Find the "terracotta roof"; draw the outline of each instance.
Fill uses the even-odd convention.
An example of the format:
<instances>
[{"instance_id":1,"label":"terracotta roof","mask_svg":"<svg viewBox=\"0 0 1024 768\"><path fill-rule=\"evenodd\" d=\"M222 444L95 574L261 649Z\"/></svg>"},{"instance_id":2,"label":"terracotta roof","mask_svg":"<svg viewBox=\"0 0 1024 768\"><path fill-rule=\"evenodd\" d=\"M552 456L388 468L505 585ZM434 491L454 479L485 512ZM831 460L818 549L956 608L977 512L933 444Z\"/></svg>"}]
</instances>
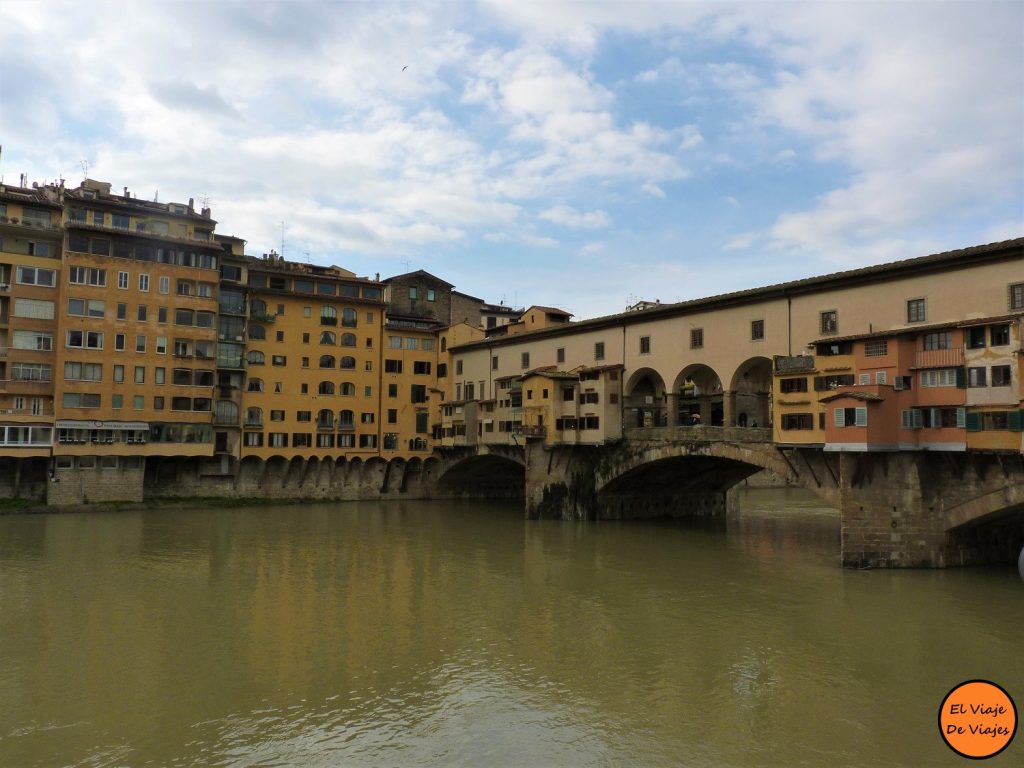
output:
<instances>
[{"instance_id":1,"label":"terracotta roof","mask_svg":"<svg viewBox=\"0 0 1024 768\"><path fill-rule=\"evenodd\" d=\"M835 393L819 398L819 402L829 402L843 398L851 398L857 400L868 402L879 402L884 401L883 397L874 393L858 392L835 392Z\"/></svg>"},{"instance_id":2,"label":"terracotta roof","mask_svg":"<svg viewBox=\"0 0 1024 768\"><path fill-rule=\"evenodd\" d=\"M535 309L541 310L547 314L569 317L575 316L573 314L561 309L557 308L538 305L532 305L526 312Z\"/></svg>"},{"instance_id":3,"label":"terracotta roof","mask_svg":"<svg viewBox=\"0 0 1024 768\"><path fill-rule=\"evenodd\" d=\"M921 324L865 333L840 336L828 336L819 338L809 343L811 345L860 340L873 338L888 337L958 327L962 321L945 321L940 323Z\"/></svg>"},{"instance_id":4,"label":"terracotta roof","mask_svg":"<svg viewBox=\"0 0 1024 768\"><path fill-rule=\"evenodd\" d=\"M963 328L1002 322L1008 322L1024 318L1024 312L1015 312L1005 315L972 319L959 323L957 327Z\"/></svg>"},{"instance_id":5,"label":"terracotta roof","mask_svg":"<svg viewBox=\"0 0 1024 768\"><path fill-rule=\"evenodd\" d=\"M386 278L380 282L389 283L405 278L419 277L429 279L441 285L448 287L449 289L454 287L452 284L424 270L418 270Z\"/></svg>"}]
</instances>

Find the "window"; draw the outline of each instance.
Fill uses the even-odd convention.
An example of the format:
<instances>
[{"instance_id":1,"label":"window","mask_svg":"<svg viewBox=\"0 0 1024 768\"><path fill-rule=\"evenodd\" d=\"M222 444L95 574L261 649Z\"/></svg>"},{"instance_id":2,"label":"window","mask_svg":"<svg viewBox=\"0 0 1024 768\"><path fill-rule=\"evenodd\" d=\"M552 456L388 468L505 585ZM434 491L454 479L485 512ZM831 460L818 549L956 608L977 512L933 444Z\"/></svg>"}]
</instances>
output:
<instances>
[{"instance_id":1,"label":"window","mask_svg":"<svg viewBox=\"0 0 1024 768\"><path fill-rule=\"evenodd\" d=\"M103 332L75 330L69 330L67 333L67 346L72 348L95 349L103 349Z\"/></svg>"},{"instance_id":2,"label":"window","mask_svg":"<svg viewBox=\"0 0 1024 768\"><path fill-rule=\"evenodd\" d=\"M875 341L865 342L864 349L865 356L873 357L876 356L883 356L887 354L887 340L882 340L880 341Z\"/></svg>"},{"instance_id":3,"label":"window","mask_svg":"<svg viewBox=\"0 0 1024 768\"><path fill-rule=\"evenodd\" d=\"M140 322L146 322L148 314L148 309L147 305L138 305L137 310L137 320Z\"/></svg>"},{"instance_id":4,"label":"window","mask_svg":"<svg viewBox=\"0 0 1024 768\"><path fill-rule=\"evenodd\" d=\"M813 415L809 413L800 413L796 414L783 414L781 417L781 429L786 431L791 430L809 430L813 429Z\"/></svg>"},{"instance_id":5,"label":"window","mask_svg":"<svg viewBox=\"0 0 1024 768\"><path fill-rule=\"evenodd\" d=\"M764 340L765 321L761 319L751 321L751 340Z\"/></svg>"},{"instance_id":6,"label":"window","mask_svg":"<svg viewBox=\"0 0 1024 768\"><path fill-rule=\"evenodd\" d=\"M111 397L111 407L114 409L119 409L123 408L123 394L113 394Z\"/></svg>"},{"instance_id":7,"label":"window","mask_svg":"<svg viewBox=\"0 0 1024 768\"><path fill-rule=\"evenodd\" d=\"M906 304L907 308L907 322L910 323L924 322L926 319L925 298L909 299Z\"/></svg>"},{"instance_id":8,"label":"window","mask_svg":"<svg viewBox=\"0 0 1024 768\"><path fill-rule=\"evenodd\" d=\"M124 383L124 374L125 366L119 364L113 366L113 381L116 383Z\"/></svg>"},{"instance_id":9,"label":"window","mask_svg":"<svg viewBox=\"0 0 1024 768\"><path fill-rule=\"evenodd\" d=\"M144 335L137 335L135 349L137 353L144 353L146 350L146 341L147 337Z\"/></svg>"},{"instance_id":10,"label":"window","mask_svg":"<svg viewBox=\"0 0 1024 768\"><path fill-rule=\"evenodd\" d=\"M982 326L967 328L965 332L966 340L966 346L970 349L977 349L986 347L986 328Z\"/></svg>"},{"instance_id":11,"label":"window","mask_svg":"<svg viewBox=\"0 0 1024 768\"><path fill-rule=\"evenodd\" d=\"M861 385L866 385L870 384L871 378L869 373L865 372L859 374L859 379L858 383Z\"/></svg>"},{"instance_id":12,"label":"window","mask_svg":"<svg viewBox=\"0 0 1024 768\"><path fill-rule=\"evenodd\" d=\"M436 299L436 293L435 289L429 289L429 287L426 291L426 295L427 301L434 302Z\"/></svg>"},{"instance_id":13,"label":"window","mask_svg":"<svg viewBox=\"0 0 1024 768\"><path fill-rule=\"evenodd\" d=\"M52 381L52 368L51 364L31 363L13 363L11 370L11 379L15 381ZM86 380L100 381L101 376L101 366L97 364L87 364L93 367L88 368L89 378L77 377Z\"/></svg>"},{"instance_id":14,"label":"window","mask_svg":"<svg viewBox=\"0 0 1024 768\"><path fill-rule=\"evenodd\" d=\"M933 332L924 334L923 341L923 350L929 350L951 349L952 345L952 333L948 331L942 332Z\"/></svg>"},{"instance_id":15,"label":"window","mask_svg":"<svg viewBox=\"0 0 1024 768\"><path fill-rule=\"evenodd\" d=\"M167 307L158 307L158 323L165 324L167 323L168 313Z\"/></svg>"},{"instance_id":16,"label":"window","mask_svg":"<svg viewBox=\"0 0 1024 768\"><path fill-rule=\"evenodd\" d=\"M605 347L604 342L597 342L594 346L594 359L597 361L603 360L605 355Z\"/></svg>"},{"instance_id":17,"label":"window","mask_svg":"<svg viewBox=\"0 0 1024 768\"><path fill-rule=\"evenodd\" d=\"M98 363L65 362L64 375L65 380L73 380L98 381L102 380L102 365ZM17 374L13 374L12 378L17 379L19 378Z\"/></svg>"},{"instance_id":18,"label":"window","mask_svg":"<svg viewBox=\"0 0 1024 768\"><path fill-rule=\"evenodd\" d=\"M1024 309L1024 283L1017 283L1009 286L1009 309L1014 310Z\"/></svg>"},{"instance_id":19,"label":"window","mask_svg":"<svg viewBox=\"0 0 1024 768\"><path fill-rule=\"evenodd\" d=\"M357 340L355 335L350 333L343 333L340 338L340 346L347 347L353 347L357 346Z\"/></svg>"},{"instance_id":20,"label":"window","mask_svg":"<svg viewBox=\"0 0 1024 768\"><path fill-rule=\"evenodd\" d=\"M385 362L384 369L385 373L402 373L402 360L385 359L384 364Z\"/></svg>"},{"instance_id":21,"label":"window","mask_svg":"<svg viewBox=\"0 0 1024 768\"><path fill-rule=\"evenodd\" d=\"M54 320L54 301L37 300L24 298L15 298L14 305L13 315L20 318Z\"/></svg>"},{"instance_id":22,"label":"window","mask_svg":"<svg viewBox=\"0 0 1024 768\"><path fill-rule=\"evenodd\" d=\"M565 347L560 347L555 350L555 361L561 363L565 363Z\"/></svg>"},{"instance_id":23,"label":"window","mask_svg":"<svg viewBox=\"0 0 1024 768\"><path fill-rule=\"evenodd\" d=\"M695 328L690 330L690 349L698 349L703 348L704 345L703 328Z\"/></svg>"},{"instance_id":24,"label":"window","mask_svg":"<svg viewBox=\"0 0 1024 768\"><path fill-rule=\"evenodd\" d=\"M416 403L423 403L427 402L427 389L425 385L419 385L415 384L411 386L411 402ZM472 393L470 390L471 385L467 385L467 395L466 399L473 399Z\"/></svg>"},{"instance_id":25,"label":"window","mask_svg":"<svg viewBox=\"0 0 1024 768\"><path fill-rule=\"evenodd\" d=\"M398 419L397 417L398 413L397 409L387 409L387 423L392 424L397 423Z\"/></svg>"},{"instance_id":26,"label":"window","mask_svg":"<svg viewBox=\"0 0 1024 768\"><path fill-rule=\"evenodd\" d=\"M105 303L100 300L88 300L72 298L68 300L68 315L98 318L103 318L105 315Z\"/></svg>"},{"instance_id":27,"label":"window","mask_svg":"<svg viewBox=\"0 0 1024 768\"><path fill-rule=\"evenodd\" d=\"M335 395L335 387L334 382L324 381L319 384L318 391L318 395Z\"/></svg>"},{"instance_id":28,"label":"window","mask_svg":"<svg viewBox=\"0 0 1024 768\"><path fill-rule=\"evenodd\" d=\"M394 335L388 335L388 348L395 349L400 349L402 341L400 336Z\"/></svg>"},{"instance_id":29,"label":"window","mask_svg":"<svg viewBox=\"0 0 1024 768\"><path fill-rule=\"evenodd\" d=\"M855 407L853 408L838 408L834 409L834 424L838 427L862 427L867 426L867 407Z\"/></svg>"},{"instance_id":30,"label":"window","mask_svg":"<svg viewBox=\"0 0 1024 768\"><path fill-rule=\"evenodd\" d=\"M343 310L342 325L346 327L357 327L357 313L355 309L347 308Z\"/></svg>"},{"instance_id":31,"label":"window","mask_svg":"<svg viewBox=\"0 0 1024 768\"><path fill-rule=\"evenodd\" d=\"M967 385L972 388L983 387L987 386L986 367L971 367L967 369Z\"/></svg>"},{"instance_id":32,"label":"window","mask_svg":"<svg viewBox=\"0 0 1024 768\"><path fill-rule=\"evenodd\" d=\"M356 390L355 385L351 382L342 382L339 386L339 394L343 396L355 396Z\"/></svg>"},{"instance_id":33,"label":"window","mask_svg":"<svg viewBox=\"0 0 1024 768\"><path fill-rule=\"evenodd\" d=\"M323 331L320 335L319 343L322 345L335 345L336 341L336 337L334 333L329 331Z\"/></svg>"},{"instance_id":34,"label":"window","mask_svg":"<svg viewBox=\"0 0 1024 768\"><path fill-rule=\"evenodd\" d=\"M264 384L261 378L250 378L247 383L247 392L264 392Z\"/></svg>"},{"instance_id":35,"label":"window","mask_svg":"<svg viewBox=\"0 0 1024 768\"><path fill-rule=\"evenodd\" d=\"M74 284L88 285L106 287L106 270L94 268L72 266L69 269L69 283Z\"/></svg>"},{"instance_id":36,"label":"window","mask_svg":"<svg viewBox=\"0 0 1024 768\"><path fill-rule=\"evenodd\" d=\"M957 385L957 368L946 368L942 369L926 370L921 372L921 387L953 387Z\"/></svg>"},{"instance_id":37,"label":"window","mask_svg":"<svg viewBox=\"0 0 1024 768\"><path fill-rule=\"evenodd\" d=\"M271 447L288 447L288 433L270 433L268 439L268 445Z\"/></svg>"},{"instance_id":38,"label":"window","mask_svg":"<svg viewBox=\"0 0 1024 768\"><path fill-rule=\"evenodd\" d=\"M17 269L17 282L21 284L49 287L54 287L56 284L56 270L48 269L20 266Z\"/></svg>"},{"instance_id":39,"label":"window","mask_svg":"<svg viewBox=\"0 0 1024 768\"><path fill-rule=\"evenodd\" d=\"M272 366L287 366L287 360L286 356L278 355L272 355Z\"/></svg>"},{"instance_id":40,"label":"window","mask_svg":"<svg viewBox=\"0 0 1024 768\"><path fill-rule=\"evenodd\" d=\"M821 313L821 317L819 329L822 333L839 333L839 311L832 309L828 309Z\"/></svg>"},{"instance_id":41,"label":"window","mask_svg":"<svg viewBox=\"0 0 1024 768\"><path fill-rule=\"evenodd\" d=\"M18 349L41 351L51 351L53 348L53 339L52 334L28 330L14 330L13 335L12 344L13 348Z\"/></svg>"},{"instance_id":42,"label":"window","mask_svg":"<svg viewBox=\"0 0 1024 768\"><path fill-rule=\"evenodd\" d=\"M215 313L204 311L196 311L196 326L200 328L213 328L215 321Z\"/></svg>"},{"instance_id":43,"label":"window","mask_svg":"<svg viewBox=\"0 0 1024 768\"><path fill-rule=\"evenodd\" d=\"M116 318L119 320L126 320L127 316L127 303L118 303L116 310Z\"/></svg>"},{"instance_id":44,"label":"window","mask_svg":"<svg viewBox=\"0 0 1024 768\"><path fill-rule=\"evenodd\" d=\"M157 336L156 341L155 350L157 354L166 354L167 348L167 337Z\"/></svg>"},{"instance_id":45,"label":"window","mask_svg":"<svg viewBox=\"0 0 1024 768\"><path fill-rule=\"evenodd\" d=\"M137 384L141 384L145 383L145 366L134 366L134 382Z\"/></svg>"},{"instance_id":46,"label":"window","mask_svg":"<svg viewBox=\"0 0 1024 768\"><path fill-rule=\"evenodd\" d=\"M414 375L429 375L431 372L431 363L428 361L415 361L413 364L413 371Z\"/></svg>"},{"instance_id":47,"label":"window","mask_svg":"<svg viewBox=\"0 0 1024 768\"><path fill-rule=\"evenodd\" d=\"M149 274L139 274L139 291L144 292L149 292Z\"/></svg>"},{"instance_id":48,"label":"window","mask_svg":"<svg viewBox=\"0 0 1024 768\"><path fill-rule=\"evenodd\" d=\"M263 444L263 434L260 432L245 432L243 438L243 442L246 447L261 447Z\"/></svg>"},{"instance_id":49,"label":"window","mask_svg":"<svg viewBox=\"0 0 1024 768\"><path fill-rule=\"evenodd\" d=\"M170 280L168 276L160 276L158 280L158 289L160 294L169 294L169 284Z\"/></svg>"},{"instance_id":50,"label":"window","mask_svg":"<svg viewBox=\"0 0 1024 768\"><path fill-rule=\"evenodd\" d=\"M521 368L525 369L529 368L530 364L530 352L522 352L521 355Z\"/></svg>"},{"instance_id":51,"label":"window","mask_svg":"<svg viewBox=\"0 0 1024 768\"><path fill-rule=\"evenodd\" d=\"M356 368L356 361L354 357L350 356L343 356L339 358L339 368L342 369L352 370Z\"/></svg>"},{"instance_id":52,"label":"window","mask_svg":"<svg viewBox=\"0 0 1024 768\"><path fill-rule=\"evenodd\" d=\"M376 435L370 434L361 434L359 437L359 448L376 448L377 444L377 439Z\"/></svg>"},{"instance_id":53,"label":"window","mask_svg":"<svg viewBox=\"0 0 1024 768\"><path fill-rule=\"evenodd\" d=\"M1010 327L1007 323L1001 325L991 326L990 331L990 342L991 346L1005 346L1010 344Z\"/></svg>"},{"instance_id":54,"label":"window","mask_svg":"<svg viewBox=\"0 0 1024 768\"><path fill-rule=\"evenodd\" d=\"M999 365L991 367L991 386L996 387L1011 386L1011 365Z\"/></svg>"},{"instance_id":55,"label":"window","mask_svg":"<svg viewBox=\"0 0 1024 768\"><path fill-rule=\"evenodd\" d=\"M115 351L125 351L126 347L126 335L122 333L115 334Z\"/></svg>"},{"instance_id":56,"label":"window","mask_svg":"<svg viewBox=\"0 0 1024 768\"><path fill-rule=\"evenodd\" d=\"M70 393L64 393L62 400L63 406L67 408L98 408L101 404L101 397L99 394L87 393Z\"/></svg>"},{"instance_id":57,"label":"window","mask_svg":"<svg viewBox=\"0 0 1024 768\"><path fill-rule=\"evenodd\" d=\"M162 367L156 367L155 370L154 380L157 385L164 385L166 381L166 368ZM117 366L122 368L122 381L123 379L123 366Z\"/></svg>"},{"instance_id":58,"label":"window","mask_svg":"<svg viewBox=\"0 0 1024 768\"><path fill-rule=\"evenodd\" d=\"M175 325L186 326L190 326L194 325L194 313L192 310L179 308L175 310Z\"/></svg>"},{"instance_id":59,"label":"window","mask_svg":"<svg viewBox=\"0 0 1024 768\"><path fill-rule=\"evenodd\" d=\"M808 383L807 378L802 377L800 378L788 378L780 379L780 393L808 392Z\"/></svg>"},{"instance_id":60,"label":"window","mask_svg":"<svg viewBox=\"0 0 1024 768\"><path fill-rule=\"evenodd\" d=\"M375 414L371 412L362 412L361 415L360 422L364 424L371 424L375 423Z\"/></svg>"},{"instance_id":61,"label":"window","mask_svg":"<svg viewBox=\"0 0 1024 768\"><path fill-rule=\"evenodd\" d=\"M249 338L252 340L266 340L266 329L262 326L255 325L250 327L249 332Z\"/></svg>"},{"instance_id":62,"label":"window","mask_svg":"<svg viewBox=\"0 0 1024 768\"><path fill-rule=\"evenodd\" d=\"M335 360L334 356L330 355L324 355L319 357L319 368L335 368Z\"/></svg>"},{"instance_id":63,"label":"window","mask_svg":"<svg viewBox=\"0 0 1024 768\"><path fill-rule=\"evenodd\" d=\"M405 337L404 342L404 348L407 350L418 350L418 339L414 337Z\"/></svg>"},{"instance_id":64,"label":"window","mask_svg":"<svg viewBox=\"0 0 1024 768\"><path fill-rule=\"evenodd\" d=\"M408 296L410 300L416 300L418 297L418 287L408 287Z\"/></svg>"},{"instance_id":65,"label":"window","mask_svg":"<svg viewBox=\"0 0 1024 768\"><path fill-rule=\"evenodd\" d=\"M284 332L282 331L277 331L275 335L275 338L277 342L283 342L284 340Z\"/></svg>"},{"instance_id":66,"label":"window","mask_svg":"<svg viewBox=\"0 0 1024 768\"><path fill-rule=\"evenodd\" d=\"M883 385L887 384L887 371L875 371L875 383L879 385Z\"/></svg>"},{"instance_id":67,"label":"window","mask_svg":"<svg viewBox=\"0 0 1024 768\"><path fill-rule=\"evenodd\" d=\"M129 273L125 271L118 271L117 280L117 288L120 289L125 290L129 288Z\"/></svg>"}]
</instances>

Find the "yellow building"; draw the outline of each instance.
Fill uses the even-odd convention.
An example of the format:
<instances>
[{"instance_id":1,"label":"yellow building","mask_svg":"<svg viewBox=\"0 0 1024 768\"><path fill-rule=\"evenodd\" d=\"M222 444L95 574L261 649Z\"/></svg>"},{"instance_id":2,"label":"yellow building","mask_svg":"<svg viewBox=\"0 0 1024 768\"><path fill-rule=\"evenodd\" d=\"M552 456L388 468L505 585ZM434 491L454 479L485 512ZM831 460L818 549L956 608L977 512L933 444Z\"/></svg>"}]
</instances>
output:
<instances>
[{"instance_id":1,"label":"yellow building","mask_svg":"<svg viewBox=\"0 0 1024 768\"><path fill-rule=\"evenodd\" d=\"M421 456L429 455L434 443L431 428L430 393L437 390L438 330L437 324L423 318L405 317L389 314L386 322L383 352L380 411L382 423L381 455L387 458Z\"/></svg>"},{"instance_id":2,"label":"yellow building","mask_svg":"<svg viewBox=\"0 0 1024 768\"><path fill-rule=\"evenodd\" d=\"M242 399L242 436L241 457L322 457L377 456L381 445L380 400L381 374L381 344L384 322L383 288L379 282L358 278L345 269L287 262L272 253L263 259L247 259L247 271L249 311L245 352L246 381Z\"/></svg>"},{"instance_id":3,"label":"yellow building","mask_svg":"<svg viewBox=\"0 0 1024 768\"><path fill-rule=\"evenodd\" d=\"M56 344L56 439L53 451L57 469L116 468L119 464L136 469L144 456L212 456L212 409L215 368L219 245L212 240L214 223L207 208L198 214L190 204L149 202L111 193L109 184L86 179L78 189L65 191L65 235L61 294L57 312L60 334Z\"/></svg>"},{"instance_id":4,"label":"yellow building","mask_svg":"<svg viewBox=\"0 0 1024 768\"><path fill-rule=\"evenodd\" d=\"M773 364L772 402L773 408L773 440L780 445L824 445L825 437L827 404L821 402L821 397L831 394L837 387L854 384L854 365L853 340L846 339L817 343L803 356L775 356Z\"/></svg>"},{"instance_id":5,"label":"yellow building","mask_svg":"<svg viewBox=\"0 0 1024 768\"><path fill-rule=\"evenodd\" d=\"M51 187L29 189L0 185L0 462L13 461L14 472L3 472L3 477L18 477L9 494L20 496L22 480L44 483L52 440L54 415L53 396L55 357L54 345L57 332L56 312L60 291L62 229L59 190Z\"/></svg>"}]
</instances>

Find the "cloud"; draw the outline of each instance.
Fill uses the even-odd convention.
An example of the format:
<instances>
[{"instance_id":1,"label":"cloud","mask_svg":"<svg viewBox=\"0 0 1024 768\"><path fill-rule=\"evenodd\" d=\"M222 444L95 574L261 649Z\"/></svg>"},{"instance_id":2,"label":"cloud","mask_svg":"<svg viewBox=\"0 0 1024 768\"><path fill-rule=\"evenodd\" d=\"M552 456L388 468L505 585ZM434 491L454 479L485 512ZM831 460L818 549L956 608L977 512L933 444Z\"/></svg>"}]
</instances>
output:
<instances>
[{"instance_id":1,"label":"cloud","mask_svg":"<svg viewBox=\"0 0 1024 768\"><path fill-rule=\"evenodd\" d=\"M748 232L730 238L722 247L723 250L728 251L744 250L748 249L753 245L757 238L755 233Z\"/></svg>"},{"instance_id":2,"label":"cloud","mask_svg":"<svg viewBox=\"0 0 1024 768\"><path fill-rule=\"evenodd\" d=\"M597 210L590 212L580 212L568 206L560 205L545 210L538 214L539 218L570 228L580 228L591 229L608 227L611 223L607 213L601 210Z\"/></svg>"},{"instance_id":3,"label":"cloud","mask_svg":"<svg viewBox=\"0 0 1024 768\"><path fill-rule=\"evenodd\" d=\"M606 245L602 242L596 241L587 244L580 248L579 253L586 256L598 254L604 252Z\"/></svg>"},{"instance_id":4,"label":"cloud","mask_svg":"<svg viewBox=\"0 0 1024 768\"><path fill-rule=\"evenodd\" d=\"M215 86L202 88L190 83L171 81L163 81L150 84L149 90L152 95L165 106L171 109L223 115L227 117L237 116L236 112L223 98L218 92Z\"/></svg>"}]
</instances>

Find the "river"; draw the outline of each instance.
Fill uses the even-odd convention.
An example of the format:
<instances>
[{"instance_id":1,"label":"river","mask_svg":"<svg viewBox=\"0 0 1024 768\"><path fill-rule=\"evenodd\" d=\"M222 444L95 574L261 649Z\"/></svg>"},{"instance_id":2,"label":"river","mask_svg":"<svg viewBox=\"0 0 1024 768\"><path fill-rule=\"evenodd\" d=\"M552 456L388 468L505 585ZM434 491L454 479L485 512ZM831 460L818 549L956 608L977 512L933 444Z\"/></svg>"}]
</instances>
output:
<instances>
[{"instance_id":1,"label":"river","mask_svg":"<svg viewBox=\"0 0 1024 768\"><path fill-rule=\"evenodd\" d=\"M320 504L253 508L175 509L0 517L0 766L944 766L965 764L940 741L936 718L941 699L957 682L977 677L999 682L1024 706L1024 586L1013 567L935 571L856 571L839 568L839 517L799 490L750 490L743 493L742 510L722 529L672 522L580 523L524 520L517 504L426 502ZM1022 735L990 765L1024 765Z\"/></svg>"}]
</instances>

